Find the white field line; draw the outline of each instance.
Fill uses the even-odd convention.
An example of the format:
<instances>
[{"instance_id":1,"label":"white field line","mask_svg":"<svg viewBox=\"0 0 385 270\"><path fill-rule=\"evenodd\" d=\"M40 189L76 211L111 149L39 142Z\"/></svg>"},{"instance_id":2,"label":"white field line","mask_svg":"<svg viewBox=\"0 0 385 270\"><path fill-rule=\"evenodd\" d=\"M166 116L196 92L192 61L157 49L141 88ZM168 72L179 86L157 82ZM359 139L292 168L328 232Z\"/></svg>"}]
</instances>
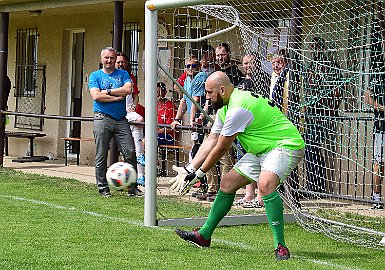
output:
<instances>
[{"instance_id":1,"label":"white field line","mask_svg":"<svg viewBox=\"0 0 385 270\"><path fill-rule=\"evenodd\" d=\"M0 194L0 197L12 200L28 202L33 204L42 205L53 208L77 212L88 215L98 217L104 218L115 221L122 222L132 225L142 227L143 223L138 221L134 221L123 218L113 217L103 214L91 211L79 209L72 207L68 207L38 200L15 196L4 195ZM318 260L301 256L292 256L292 258L307 261L319 265L330 267L331 269L348 270L362 270L359 268L353 268L346 266L332 263L325 261ZM235 247L242 248L242 249L255 251L256 247L252 246L242 243L238 242L234 242L220 239L212 239L213 243L214 242L220 243ZM150 229L156 229L164 231L174 231L171 229L155 226Z\"/></svg>"}]
</instances>

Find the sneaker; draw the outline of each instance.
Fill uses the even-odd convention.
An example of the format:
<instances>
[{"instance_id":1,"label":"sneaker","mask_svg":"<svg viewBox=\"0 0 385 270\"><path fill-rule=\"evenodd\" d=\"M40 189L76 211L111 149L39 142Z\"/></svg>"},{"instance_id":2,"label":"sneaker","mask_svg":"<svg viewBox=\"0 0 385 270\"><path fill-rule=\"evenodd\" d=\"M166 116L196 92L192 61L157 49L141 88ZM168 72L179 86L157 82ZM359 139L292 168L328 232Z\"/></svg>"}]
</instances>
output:
<instances>
[{"instance_id":1,"label":"sneaker","mask_svg":"<svg viewBox=\"0 0 385 270\"><path fill-rule=\"evenodd\" d=\"M144 192L139 189L138 187L134 186L132 188L131 186L127 192L127 196L130 197L140 197L144 195Z\"/></svg>"},{"instance_id":2,"label":"sneaker","mask_svg":"<svg viewBox=\"0 0 385 270\"><path fill-rule=\"evenodd\" d=\"M175 230L175 231L178 236L184 240L193 244L199 247L209 247L211 243L211 239L207 240L206 240L199 234L197 229L195 229L191 232L185 231L178 229Z\"/></svg>"},{"instance_id":3,"label":"sneaker","mask_svg":"<svg viewBox=\"0 0 385 270\"><path fill-rule=\"evenodd\" d=\"M384 209L383 205L378 203L374 204L372 204L374 205L370 208L373 209L375 210L375 209L379 210Z\"/></svg>"},{"instance_id":4,"label":"sneaker","mask_svg":"<svg viewBox=\"0 0 385 270\"><path fill-rule=\"evenodd\" d=\"M207 194L209 193L199 193L201 194L197 194L195 197L199 200L202 200L203 201L207 199L209 195Z\"/></svg>"},{"instance_id":5,"label":"sneaker","mask_svg":"<svg viewBox=\"0 0 385 270\"><path fill-rule=\"evenodd\" d=\"M277 249L274 250L276 256L276 260L288 260L290 257L290 253L288 249L288 248L285 247L280 244L279 243Z\"/></svg>"},{"instance_id":6,"label":"sneaker","mask_svg":"<svg viewBox=\"0 0 385 270\"><path fill-rule=\"evenodd\" d=\"M248 201L244 201L243 205L241 206L244 208L262 208L262 204L261 206L258 201L254 199L255 200Z\"/></svg>"},{"instance_id":7,"label":"sneaker","mask_svg":"<svg viewBox=\"0 0 385 270\"><path fill-rule=\"evenodd\" d=\"M242 199L234 200L233 205L234 206L239 206L243 205L245 201L244 198L240 198Z\"/></svg>"},{"instance_id":8,"label":"sneaker","mask_svg":"<svg viewBox=\"0 0 385 270\"><path fill-rule=\"evenodd\" d=\"M216 198L217 194L218 193L213 193L209 192L207 199L207 201L212 202L214 202Z\"/></svg>"},{"instance_id":9,"label":"sneaker","mask_svg":"<svg viewBox=\"0 0 385 270\"><path fill-rule=\"evenodd\" d=\"M204 194L206 193L201 192L200 188L199 190L195 191L197 192L192 192L191 195L192 197L196 198L196 197Z\"/></svg>"},{"instance_id":10,"label":"sneaker","mask_svg":"<svg viewBox=\"0 0 385 270\"><path fill-rule=\"evenodd\" d=\"M110 193L109 189L103 189L100 193L100 194L102 197L107 198L111 197L111 193Z\"/></svg>"},{"instance_id":11,"label":"sneaker","mask_svg":"<svg viewBox=\"0 0 385 270\"><path fill-rule=\"evenodd\" d=\"M205 183L203 183L197 182L200 183L200 186L198 190L197 191L192 193L192 197L197 197L198 195L200 196L207 193L208 187L209 186Z\"/></svg>"},{"instance_id":12,"label":"sneaker","mask_svg":"<svg viewBox=\"0 0 385 270\"><path fill-rule=\"evenodd\" d=\"M145 155L143 154L137 157L137 163L143 166L145 166Z\"/></svg>"},{"instance_id":13,"label":"sneaker","mask_svg":"<svg viewBox=\"0 0 385 270\"><path fill-rule=\"evenodd\" d=\"M137 184L143 186L144 188L145 184L145 176L142 176L137 179Z\"/></svg>"}]
</instances>

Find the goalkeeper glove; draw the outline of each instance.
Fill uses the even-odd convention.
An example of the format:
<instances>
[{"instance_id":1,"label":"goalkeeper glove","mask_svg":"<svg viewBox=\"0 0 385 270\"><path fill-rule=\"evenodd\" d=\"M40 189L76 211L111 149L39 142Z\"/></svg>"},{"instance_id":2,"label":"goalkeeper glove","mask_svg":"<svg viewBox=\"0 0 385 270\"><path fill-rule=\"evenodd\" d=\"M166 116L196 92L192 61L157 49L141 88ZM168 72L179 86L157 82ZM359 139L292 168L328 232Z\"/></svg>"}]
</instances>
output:
<instances>
[{"instance_id":1,"label":"goalkeeper glove","mask_svg":"<svg viewBox=\"0 0 385 270\"><path fill-rule=\"evenodd\" d=\"M200 169L197 170L197 171L190 174L186 176L183 183L179 189L179 191L180 195L184 195L189 192L189 191L194 184L200 181L202 181L202 183L205 176L207 174Z\"/></svg>"},{"instance_id":2,"label":"goalkeeper glove","mask_svg":"<svg viewBox=\"0 0 385 270\"><path fill-rule=\"evenodd\" d=\"M184 167L178 167L174 165L173 164L172 168L177 174L178 175L171 179L170 178L169 184L171 184L171 189L179 192L180 189L183 184L185 177L191 173L195 172L197 170L190 164L188 164Z\"/></svg>"}]
</instances>

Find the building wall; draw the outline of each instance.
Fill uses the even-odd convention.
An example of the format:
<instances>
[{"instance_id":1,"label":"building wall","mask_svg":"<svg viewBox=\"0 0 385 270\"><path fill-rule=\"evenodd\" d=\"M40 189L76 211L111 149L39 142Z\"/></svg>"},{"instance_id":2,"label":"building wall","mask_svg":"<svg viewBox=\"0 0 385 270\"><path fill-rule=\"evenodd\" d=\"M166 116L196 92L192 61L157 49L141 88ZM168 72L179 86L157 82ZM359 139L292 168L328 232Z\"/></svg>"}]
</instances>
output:
<instances>
[{"instance_id":1,"label":"building wall","mask_svg":"<svg viewBox=\"0 0 385 270\"><path fill-rule=\"evenodd\" d=\"M14 87L15 83L16 37L16 29L35 28L36 26L39 35L38 40L38 65L46 65L46 107L45 114L52 115L68 115L67 108L67 100L69 84L69 55L70 39L72 34L71 30L85 29L84 42L84 65L82 99L82 116L93 116L93 102L87 88L89 74L99 68L100 58L100 52L104 47L112 45L113 16L113 4L111 10L89 13L84 8L84 13L56 15L44 15L36 17L17 17L13 18L10 14L9 38L8 73ZM59 158L64 156L64 142L59 138L66 137L66 126L68 121L62 120L45 119L42 132L47 134L47 137L35 139L36 149L35 155L46 155L50 153ZM139 28L144 31L144 8L124 8L124 22L139 22ZM10 155L20 156L25 154L28 148L28 140L9 138L9 146ZM93 143L81 143L81 163L94 164L95 147ZM81 137L93 137L93 129L92 122L83 122ZM138 85L140 90L144 88L144 81L142 69L142 63L139 63ZM13 94L14 88L12 88L8 104L11 111L15 111L16 99ZM144 32L140 32L140 40L139 59L142 59L144 44ZM14 117L10 116L11 124L7 126L7 130L23 131L23 129L14 129ZM144 104L144 90L140 95L140 102Z\"/></svg>"}]
</instances>

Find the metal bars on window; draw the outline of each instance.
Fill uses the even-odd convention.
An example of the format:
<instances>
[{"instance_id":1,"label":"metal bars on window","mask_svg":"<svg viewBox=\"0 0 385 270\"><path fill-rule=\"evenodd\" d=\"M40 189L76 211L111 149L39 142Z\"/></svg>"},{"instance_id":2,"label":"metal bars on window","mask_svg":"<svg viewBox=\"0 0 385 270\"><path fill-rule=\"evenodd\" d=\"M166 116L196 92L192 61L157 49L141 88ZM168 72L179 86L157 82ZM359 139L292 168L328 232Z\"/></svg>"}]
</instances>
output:
<instances>
[{"instance_id":1,"label":"metal bars on window","mask_svg":"<svg viewBox=\"0 0 385 270\"><path fill-rule=\"evenodd\" d=\"M36 78L37 74L35 73L37 65L37 37L38 37L36 28L30 28L26 29L21 29L17 30L16 43L16 69L15 80L16 84L15 97L34 97L36 89Z\"/></svg>"},{"instance_id":2,"label":"metal bars on window","mask_svg":"<svg viewBox=\"0 0 385 270\"><path fill-rule=\"evenodd\" d=\"M129 57L129 61L131 65L132 71L132 72L137 79L138 72L138 68L139 48L139 34L142 30L139 30L139 23L137 22L126 22L128 23L124 23L123 28L124 29L123 34L123 52Z\"/></svg>"}]
</instances>

